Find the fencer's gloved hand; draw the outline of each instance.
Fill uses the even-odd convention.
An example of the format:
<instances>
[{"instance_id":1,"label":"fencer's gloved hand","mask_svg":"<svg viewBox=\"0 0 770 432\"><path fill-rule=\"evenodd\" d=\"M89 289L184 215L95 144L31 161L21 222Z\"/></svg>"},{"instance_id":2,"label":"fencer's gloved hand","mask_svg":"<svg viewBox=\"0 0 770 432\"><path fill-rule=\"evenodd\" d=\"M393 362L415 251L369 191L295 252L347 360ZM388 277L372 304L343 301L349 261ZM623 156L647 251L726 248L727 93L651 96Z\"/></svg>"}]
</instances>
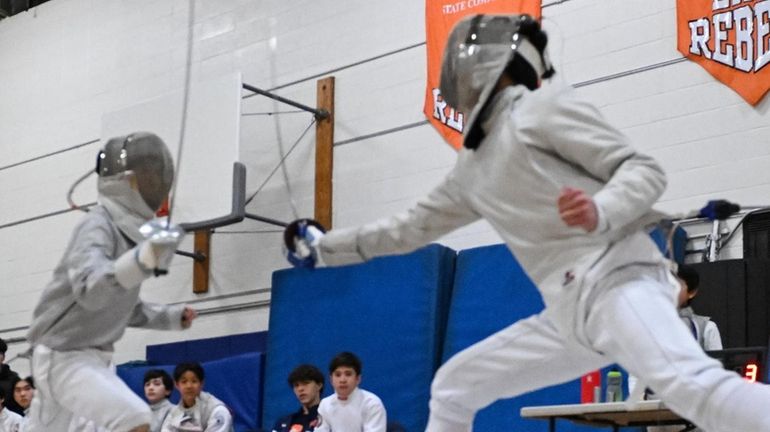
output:
<instances>
[{"instance_id":1,"label":"fencer's gloved hand","mask_svg":"<svg viewBox=\"0 0 770 432\"><path fill-rule=\"evenodd\" d=\"M116 281L125 288L132 288L138 286L141 282L154 274L156 276L165 274L178 246L185 234L181 227L171 224L167 226L164 219L154 219L141 227L140 232L147 238L132 249L126 252L117 259L114 264L114 272Z\"/></svg>"},{"instance_id":2,"label":"fencer's gloved hand","mask_svg":"<svg viewBox=\"0 0 770 432\"><path fill-rule=\"evenodd\" d=\"M706 218L710 220L724 220L740 210L740 205L724 200L711 200L699 211L698 217Z\"/></svg>"},{"instance_id":3,"label":"fencer's gloved hand","mask_svg":"<svg viewBox=\"0 0 770 432\"><path fill-rule=\"evenodd\" d=\"M285 228L284 235L284 243L286 250L286 255L289 262L295 267L308 268L313 268L317 265L323 265L318 248L320 241L326 230L320 223L312 219L299 219L292 222Z\"/></svg>"},{"instance_id":4,"label":"fencer's gloved hand","mask_svg":"<svg viewBox=\"0 0 770 432\"><path fill-rule=\"evenodd\" d=\"M136 260L145 270L154 272L155 276L163 275L167 273L170 262L173 258L179 244L184 237L185 233L183 229L177 225L169 224L165 218L156 218L145 223L138 231L147 239L137 247L136 254Z\"/></svg>"}]
</instances>

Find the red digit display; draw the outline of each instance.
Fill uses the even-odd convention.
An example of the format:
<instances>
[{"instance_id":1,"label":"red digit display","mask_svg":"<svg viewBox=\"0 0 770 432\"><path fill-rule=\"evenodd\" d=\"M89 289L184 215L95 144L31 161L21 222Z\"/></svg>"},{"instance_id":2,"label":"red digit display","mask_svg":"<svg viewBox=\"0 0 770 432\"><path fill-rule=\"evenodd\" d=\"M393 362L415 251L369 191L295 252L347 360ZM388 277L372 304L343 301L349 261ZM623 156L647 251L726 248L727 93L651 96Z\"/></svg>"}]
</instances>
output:
<instances>
[{"instance_id":1,"label":"red digit display","mask_svg":"<svg viewBox=\"0 0 770 432\"><path fill-rule=\"evenodd\" d=\"M757 382L758 375L759 369L757 363L750 362L745 365L744 372L744 378L750 382Z\"/></svg>"}]
</instances>

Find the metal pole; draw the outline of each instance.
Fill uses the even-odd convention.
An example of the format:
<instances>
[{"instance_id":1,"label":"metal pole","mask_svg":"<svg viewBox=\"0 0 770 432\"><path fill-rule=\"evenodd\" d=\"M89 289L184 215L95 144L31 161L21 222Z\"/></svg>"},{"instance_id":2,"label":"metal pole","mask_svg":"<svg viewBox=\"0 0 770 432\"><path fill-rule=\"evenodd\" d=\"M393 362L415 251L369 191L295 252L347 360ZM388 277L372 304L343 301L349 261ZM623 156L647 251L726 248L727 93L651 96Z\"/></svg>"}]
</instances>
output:
<instances>
[{"instance_id":1,"label":"metal pole","mask_svg":"<svg viewBox=\"0 0 770 432\"><path fill-rule=\"evenodd\" d=\"M720 239L721 235L720 231L721 221L717 220L713 220L711 233L706 237L706 249L704 258L704 261L708 262L712 262L717 260L718 255L720 247Z\"/></svg>"},{"instance_id":2,"label":"metal pole","mask_svg":"<svg viewBox=\"0 0 770 432\"><path fill-rule=\"evenodd\" d=\"M194 253L177 250L175 254L191 258L198 262L200 262L205 261L206 257L205 255L197 252Z\"/></svg>"},{"instance_id":3,"label":"metal pole","mask_svg":"<svg viewBox=\"0 0 770 432\"><path fill-rule=\"evenodd\" d=\"M286 228L289 224L288 223L269 218L253 214L247 213L245 213L244 217L246 218L255 220L282 227Z\"/></svg>"},{"instance_id":4,"label":"metal pole","mask_svg":"<svg viewBox=\"0 0 770 432\"><path fill-rule=\"evenodd\" d=\"M253 92L270 98L303 110L313 113L317 120L322 120L328 117L329 113L325 110L319 110L277 95L250 85L243 82L242 86L243 88Z\"/></svg>"}]
</instances>

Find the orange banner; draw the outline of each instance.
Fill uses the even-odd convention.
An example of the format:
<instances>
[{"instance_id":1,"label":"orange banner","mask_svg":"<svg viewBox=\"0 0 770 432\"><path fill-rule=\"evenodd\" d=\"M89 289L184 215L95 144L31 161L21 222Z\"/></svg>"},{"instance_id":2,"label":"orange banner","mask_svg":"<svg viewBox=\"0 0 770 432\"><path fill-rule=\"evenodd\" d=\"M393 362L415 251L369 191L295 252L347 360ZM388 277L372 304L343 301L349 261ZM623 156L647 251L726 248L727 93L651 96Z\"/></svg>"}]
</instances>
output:
<instances>
[{"instance_id":1,"label":"orange banner","mask_svg":"<svg viewBox=\"0 0 770 432\"><path fill-rule=\"evenodd\" d=\"M465 117L468 113L459 113L444 102L439 90L439 86L442 57L448 35L455 24L465 16L476 14L529 14L539 19L541 15L541 0L426 0L427 83L423 112L431 123L450 145L459 150L462 145L462 134Z\"/></svg>"},{"instance_id":2,"label":"orange banner","mask_svg":"<svg viewBox=\"0 0 770 432\"><path fill-rule=\"evenodd\" d=\"M719 81L730 87L752 105L756 105L770 89L770 67L766 67L770 61L770 0L677 0L677 27L678 37L677 48L686 57L700 65Z\"/></svg>"}]
</instances>

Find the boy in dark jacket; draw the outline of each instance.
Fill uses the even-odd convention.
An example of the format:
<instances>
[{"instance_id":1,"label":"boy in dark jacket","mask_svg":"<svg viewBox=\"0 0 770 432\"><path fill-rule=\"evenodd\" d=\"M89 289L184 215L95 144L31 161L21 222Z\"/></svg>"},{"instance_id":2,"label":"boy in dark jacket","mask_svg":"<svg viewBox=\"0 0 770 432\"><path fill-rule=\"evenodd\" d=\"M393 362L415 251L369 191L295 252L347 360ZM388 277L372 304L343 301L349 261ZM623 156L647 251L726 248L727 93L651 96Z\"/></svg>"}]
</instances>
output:
<instances>
[{"instance_id":1,"label":"boy in dark jacket","mask_svg":"<svg viewBox=\"0 0 770 432\"><path fill-rule=\"evenodd\" d=\"M273 427L272 432L312 432L318 424L318 409L324 384L324 377L320 370L315 366L308 364L303 364L296 367L288 376L288 383L301 405L300 409L279 419Z\"/></svg>"}]
</instances>

